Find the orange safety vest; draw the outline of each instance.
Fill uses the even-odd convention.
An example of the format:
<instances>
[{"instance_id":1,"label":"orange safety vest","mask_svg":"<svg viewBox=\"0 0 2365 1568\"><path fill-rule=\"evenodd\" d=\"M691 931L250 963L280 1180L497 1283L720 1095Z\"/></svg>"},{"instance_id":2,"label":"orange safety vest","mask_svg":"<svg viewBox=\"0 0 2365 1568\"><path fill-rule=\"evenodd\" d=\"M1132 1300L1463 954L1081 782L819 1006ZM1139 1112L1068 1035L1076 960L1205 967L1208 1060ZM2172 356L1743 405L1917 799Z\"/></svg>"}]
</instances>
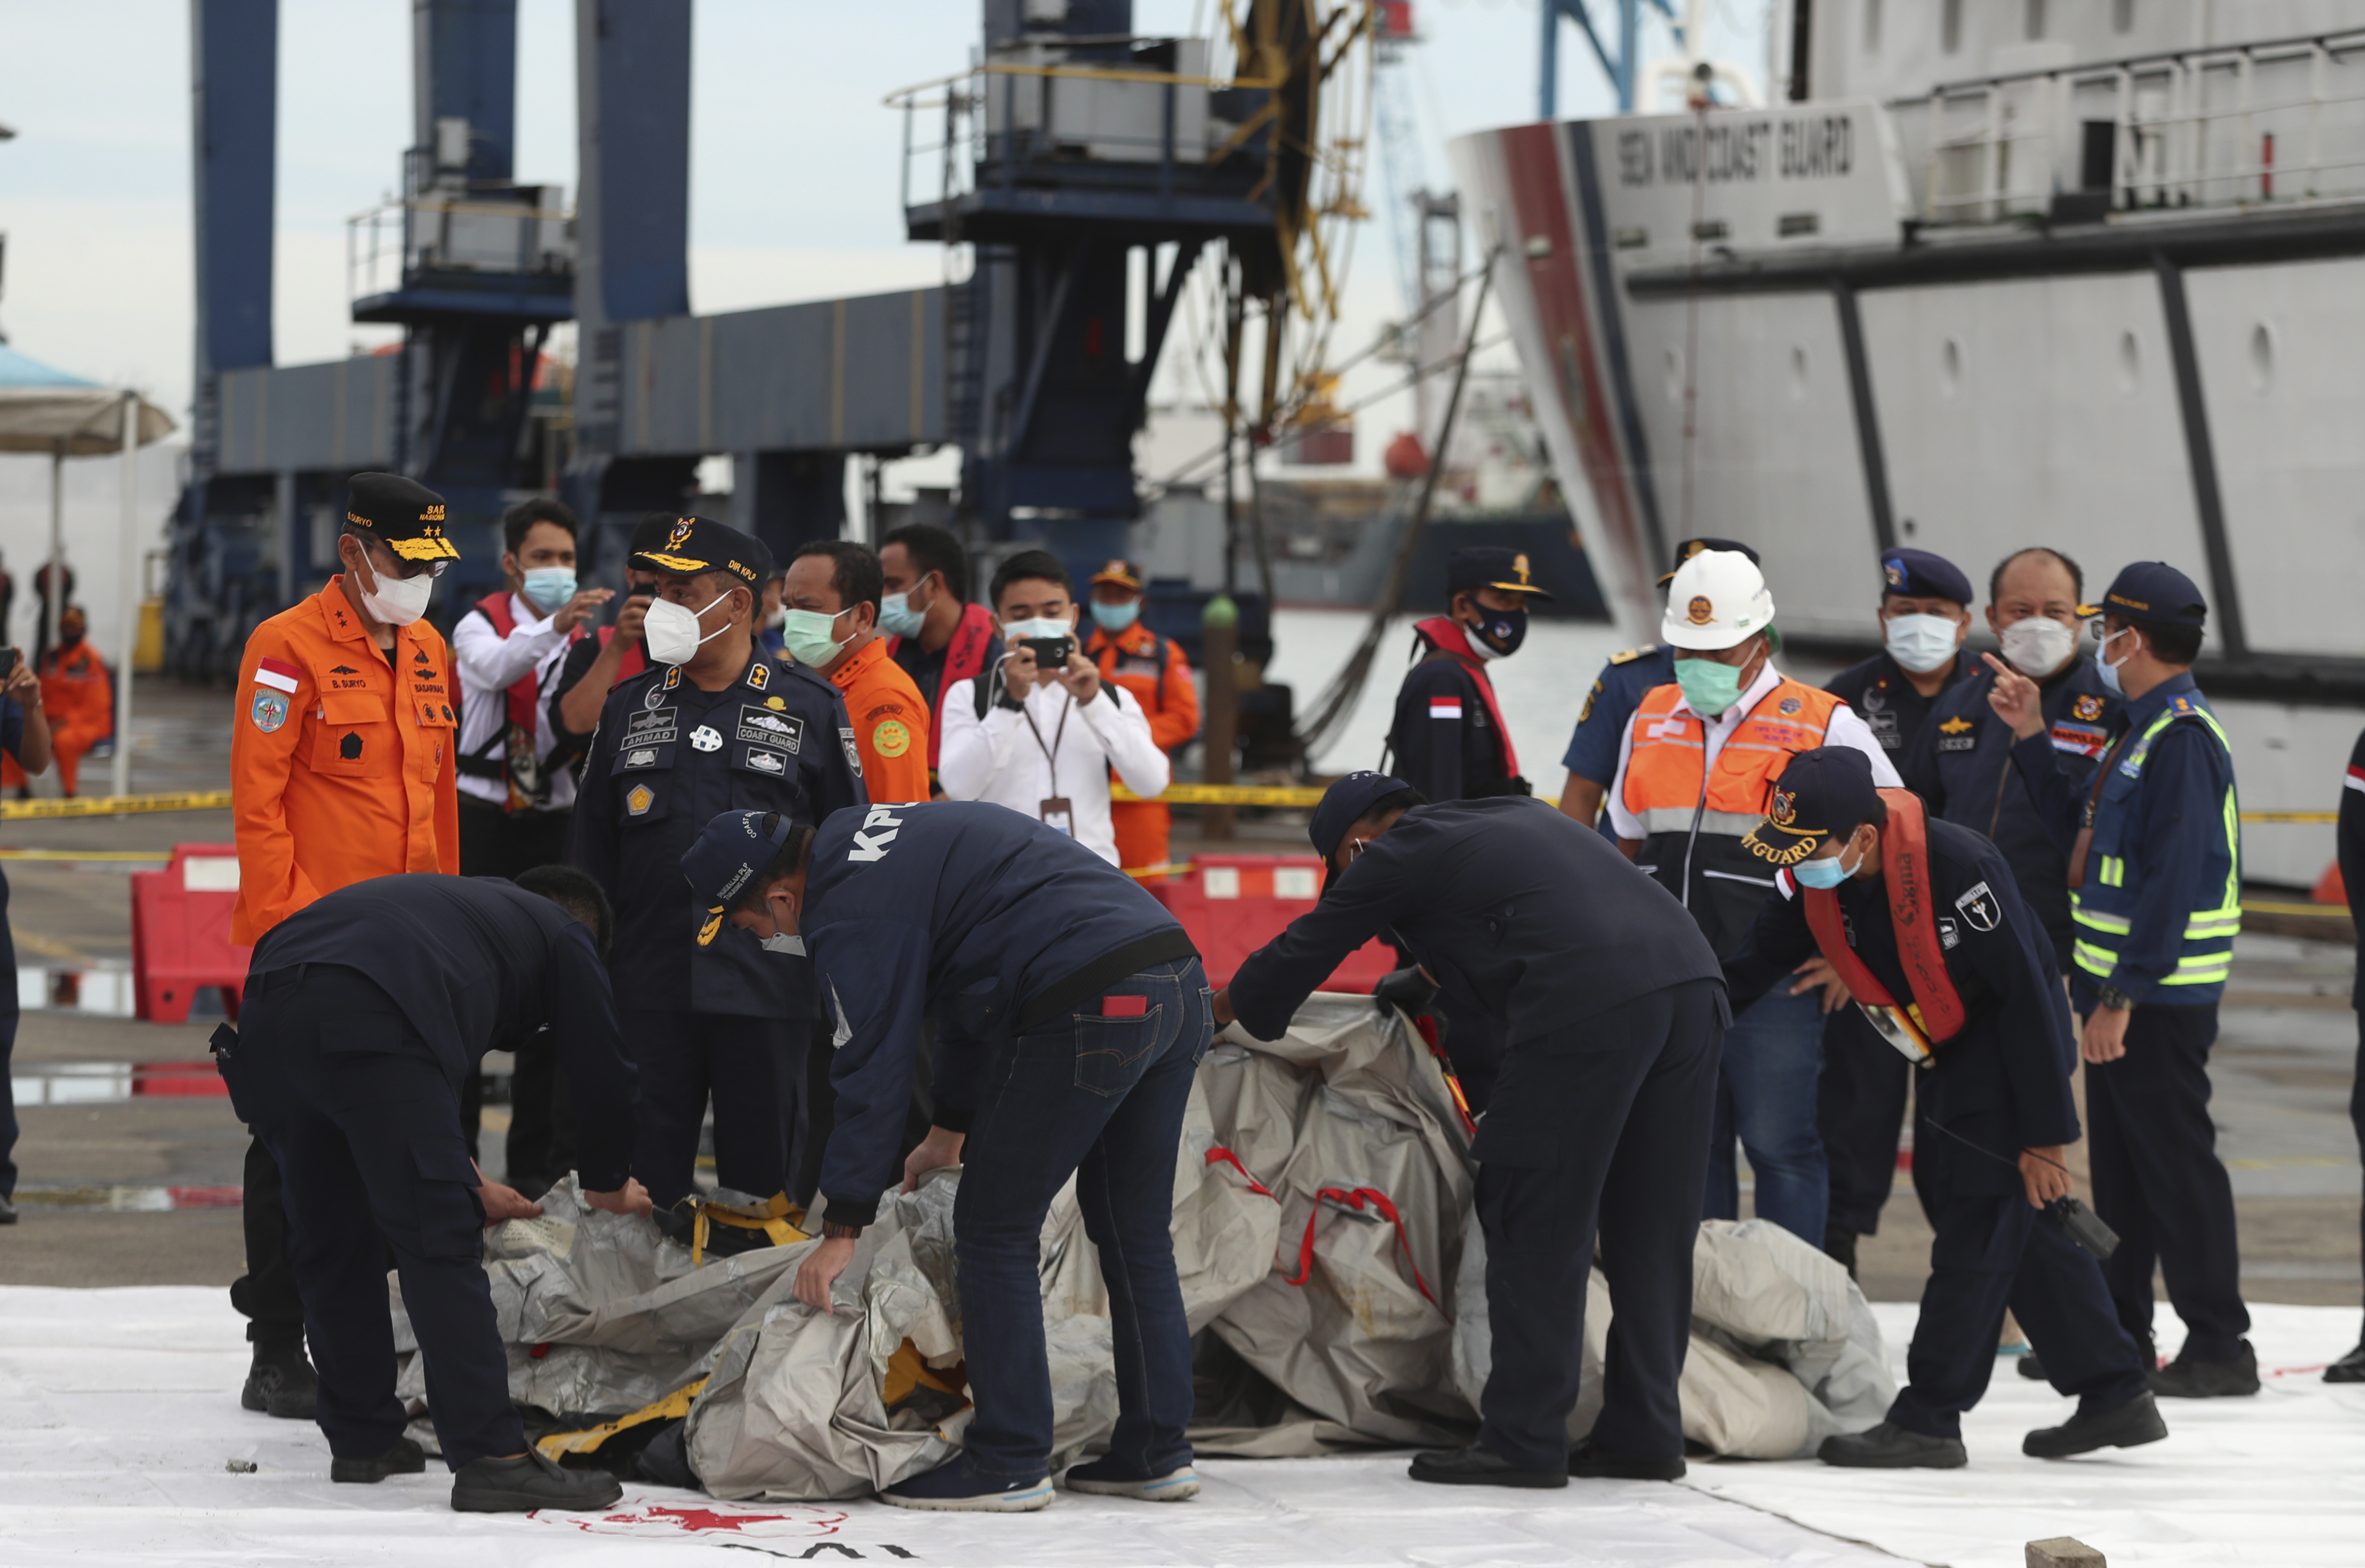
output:
<instances>
[{"instance_id":1,"label":"orange safety vest","mask_svg":"<svg viewBox=\"0 0 2365 1568\"><path fill-rule=\"evenodd\" d=\"M1848 944L1835 890L1802 889L1805 914L1821 953L1881 1035L1920 1066L1933 1066L1935 1049L1961 1032L1967 1018L1967 1009L1944 960L1942 941L1929 904L1929 857L1927 826L1922 801L1908 790L1881 789L1889 817L1880 833L1883 876L1898 951L1911 993L1901 1004L1913 1027L1898 1029L1894 1016L1884 1018L1880 1010L1893 1011L1900 1005Z\"/></svg>"},{"instance_id":2,"label":"orange safety vest","mask_svg":"<svg viewBox=\"0 0 2365 1568\"><path fill-rule=\"evenodd\" d=\"M1820 747L1842 699L1784 676L1742 719L1721 747L1713 773L1707 771L1705 721L1682 704L1681 686L1670 682L1647 693L1634 715L1620 801L1642 823L1646 837L1638 862L1687 904L1721 957L1739 947L1773 883L1768 868L1740 848L1741 838L1762 821L1768 790L1793 754Z\"/></svg>"}]
</instances>

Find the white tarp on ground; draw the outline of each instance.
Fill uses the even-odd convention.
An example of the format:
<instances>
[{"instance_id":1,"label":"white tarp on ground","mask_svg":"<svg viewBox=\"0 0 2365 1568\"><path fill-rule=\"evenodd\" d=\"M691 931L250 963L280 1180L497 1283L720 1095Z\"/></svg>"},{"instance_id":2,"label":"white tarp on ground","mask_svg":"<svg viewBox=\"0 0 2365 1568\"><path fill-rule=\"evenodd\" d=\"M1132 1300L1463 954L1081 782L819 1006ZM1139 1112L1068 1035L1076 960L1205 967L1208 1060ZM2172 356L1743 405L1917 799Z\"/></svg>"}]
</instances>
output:
<instances>
[{"instance_id":1,"label":"white tarp on ground","mask_svg":"<svg viewBox=\"0 0 2365 1568\"><path fill-rule=\"evenodd\" d=\"M2354 1308L2259 1306L2253 1338L2269 1377L2259 1399L2169 1406L2170 1439L2143 1449L2056 1464L2019 1457L2020 1433L2063 1418L2069 1404L2000 1365L1994 1391L1966 1424L1972 1467L1953 1473L1841 1473L1807 1462L1696 1464L1686 1485L1575 1482L1567 1492L1443 1491L1405 1480L1402 1455L1205 1462L1207 1490L1197 1503L1160 1506L1063 1494L1042 1514L1014 1518L913 1514L866 1501L812 1506L723 1503L699 1495L636 1484L607 1515L490 1518L450 1514L441 1472L370 1486L332 1486L318 1429L241 1411L236 1398L247 1359L241 1324L218 1288L75 1290L0 1286L0 1563L65 1568L160 1568L194 1562L363 1564L381 1568L519 1568L526 1564L748 1562L752 1552L793 1560L935 1562L970 1568L1159 1568L1165 1564L1380 1565L1816 1564L1911 1561L1971 1568L2020 1568L2025 1540L2071 1533L2124 1564L2248 1563L2348 1568L2365 1535L2365 1388L2324 1386L2315 1372L2354 1341ZM1884 1303L1876 1308L1900 1374L1914 1308Z\"/></svg>"}]
</instances>

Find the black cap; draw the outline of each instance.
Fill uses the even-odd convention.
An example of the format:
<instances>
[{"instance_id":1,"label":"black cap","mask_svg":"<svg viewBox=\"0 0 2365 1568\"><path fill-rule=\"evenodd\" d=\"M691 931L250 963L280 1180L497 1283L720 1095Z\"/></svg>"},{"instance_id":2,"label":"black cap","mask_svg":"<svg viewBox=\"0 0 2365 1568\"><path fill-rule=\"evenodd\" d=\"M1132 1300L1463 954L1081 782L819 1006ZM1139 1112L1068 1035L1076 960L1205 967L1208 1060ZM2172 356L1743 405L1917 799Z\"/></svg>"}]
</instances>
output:
<instances>
[{"instance_id":1,"label":"black cap","mask_svg":"<svg viewBox=\"0 0 2365 1568\"><path fill-rule=\"evenodd\" d=\"M1812 855L1829 837L1850 835L1879 809L1879 796L1866 754L1850 747L1830 746L1795 754L1769 789L1765 819L1741 840L1750 854L1777 867L1790 867Z\"/></svg>"},{"instance_id":2,"label":"black cap","mask_svg":"<svg viewBox=\"0 0 2365 1568\"><path fill-rule=\"evenodd\" d=\"M1350 774L1331 783L1315 810L1309 824L1309 840L1327 866L1350 827L1383 798L1412 788L1404 779L1370 770Z\"/></svg>"},{"instance_id":3,"label":"black cap","mask_svg":"<svg viewBox=\"0 0 2365 1568\"><path fill-rule=\"evenodd\" d=\"M712 520L692 516L677 517L653 546L635 549L628 564L642 570L680 576L695 576L716 571L730 573L751 588L759 588L770 571L771 560L768 548L753 536Z\"/></svg>"},{"instance_id":4,"label":"black cap","mask_svg":"<svg viewBox=\"0 0 2365 1568\"><path fill-rule=\"evenodd\" d=\"M1955 565L1932 552L1898 546L1883 553L1880 558L1883 578L1883 594L1948 599L1967 608L1975 602L1972 586L1967 576Z\"/></svg>"},{"instance_id":5,"label":"black cap","mask_svg":"<svg viewBox=\"0 0 2365 1568\"><path fill-rule=\"evenodd\" d=\"M751 810L723 812L710 821L680 858L681 868L698 896L716 905L712 913L728 907L785 846L796 823L790 816ZM768 834L763 825L768 815L774 820Z\"/></svg>"},{"instance_id":6,"label":"black cap","mask_svg":"<svg viewBox=\"0 0 2365 1568\"><path fill-rule=\"evenodd\" d=\"M459 558L460 554L445 536L445 502L441 495L401 475L364 471L350 477L345 521L367 530L402 561L431 561Z\"/></svg>"},{"instance_id":7,"label":"black cap","mask_svg":"<svg viewBox=\"0 0 2365 1568\"><path fill-rule=\"evenodd\" d=\"M1671 568L1656 579L1656 586L1664 588L1683 564L1704 551L1733 552L1745 555L1753 565L1762 565L1758 554L1751 547L1737 541L1703 536L1684 540L1677 545Z\"/></svg>"},{"instance_id":8,"label":"black cap","mask_svg":"<svg viewBox=\"0 0 2365 1568\"><path fill-rule=\"evenodd\" d=\"M2162 562L2137 562L2122 568L2099 604L2080 606L2080 614L2112 616L2134 622L2201 628L2205 624L2205 601L2194 582L2180 571Z\"/></svg>"},{"instance_id":9,"label":"black cap","mask_svg":"<svg viewBox=\"0 0 2365 1568\"><path fill-rule=\"evenodd\" d=\"M1448 558L1447 595L1485 588L1533 596L1550 601L1553 597L1532 581L1529 555L1507 547L1477 546L1454 550Z\"/></svg>"},{"instance_id":10,"label":"black cap","mask_svg":"<svg viewBox=\"0 0 2365 1568\"><path fill-rule=\"evenodd\" d=\"M627 544L628 555L663 548L678 516L673 511L653 511L644 515L632 530Z\"/></svg>"}]
</instances>

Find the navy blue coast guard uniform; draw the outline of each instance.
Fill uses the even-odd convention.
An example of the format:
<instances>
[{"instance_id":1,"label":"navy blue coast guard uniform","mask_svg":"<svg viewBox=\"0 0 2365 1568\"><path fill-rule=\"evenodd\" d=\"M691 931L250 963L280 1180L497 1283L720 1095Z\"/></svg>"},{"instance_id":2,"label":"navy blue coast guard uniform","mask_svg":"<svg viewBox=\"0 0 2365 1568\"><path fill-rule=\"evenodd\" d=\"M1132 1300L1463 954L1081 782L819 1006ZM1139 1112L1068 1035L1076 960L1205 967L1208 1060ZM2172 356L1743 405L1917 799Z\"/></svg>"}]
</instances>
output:
<instances>
[{"instance_id":1,"label":"navy blue coast guard uniform","mask_svg":"<svg viewBox=\"0 0 2365 1568\"><path fill-rule=\"evenodd\" d=\"M1729 1019L1715 954L1688 912L1599 835L1538 801L1508 798L1416 806L1330 881L1319 904L1241 965L1227 991L1239 1023L1259 1038L1278 1037L1301 1002L1362 943L1388 931L1437 980L1494 1023L1508 1044L1493 1104L1477 1131L1478 1212L1487 1242L1486 1288L1495 1363L1481 1401L1481 1445L1519 1469L1561 1473L1568 1460L1567 1419L1577 1400L1586 1283L1597 1231L1615 1307L1597 1443L1621 1458L1675 1461L1683 1453L1676 1383L1688 1343L1692 1271L1722 1031Z\"/></svg>"},{"instance_id":2,"label":"navy blue coast guard uniform","mask_svg":"<svg viewBox=\"0 0 2365 1568\"><path fill-rule=\"evenodd\" d=\"M2102 1416L2146 1393L2146 1365L2115 1316L2097 1262L2029 1203L2015 1162L2022 1148L2071 1144L2080 1135L2069 1085L2075 1047L2050 945L2020 897L2004 857L1981 836L1947 822L1928 823L1930 900L1947 970L1966 1005L1968 1020L1927 1070L1914 1070L1918 1107L1912 1179L1936 1238L1908 1361L1909 1382L1887 1414L1891 1424L1931 1437L1960 1439L1960 1417L1986 1391L2007 1305L2025 1330L2057 1391L2079 1397L2081 1415ZM1745 1007L1818 950L1794 881L1785 870L1747 940L1724 964L1734 1007ZM1911 998L1883 881L1849 879L1836 892L1846 935L1857 957L1895 999ZM1957 1137L2002 1158L1976 1153Z\"/></svg>"},{"instance_id":3,"label":"navy blue coast guard uniform","mask_svg":"<svg viewBox=\"0 0 2365 1568\"><path fill-rule=\"evenodd\" d=\"M1596 783L1606 792L1616 778L1622 739L1634 712L1651 689L1675 682L1675 649L1658 644L1614 654L1602 667L1585 700L1563 762L1568 772ZM1616 837L1604 811L1600 827L1606 836Z\"/></svg>"},{"instance_id":4,"label":"navy blue coast guard uniform","mask_svg":"<svg viewBox=\"0 0 2365 1568\"><path fill-rule=\"evenodd\" d=\"M977 1412L962 1440L976 1471L1005 1483L1043 1477L1052 1445L1053 1417L1037 1270L1040 1226L1070 1175L1110 1296L1119 1410L1109 1457L1134 1475L1160 1476L1190 1463L1191 1348L1170 1238L1174 1164L1189 1089L1213 1034L1209 991L1194 948L1175 919L1138 883L1066 834L994 803L943 801L845 812L822 823L812 845L801 933L835 1030L835 1114L820 1180L829 1222L869 1225L883 1191L901 1178L899 1154L924 1016L934 1014L936 1125L966 1133L954 1227L966 1361Z\"/></svg>"},{"instance_id":5,"label":"navy blue coast guard uniform","mask_svg":"<svg viewBox=\"0 0 2365 1568\"><path fill-rule=\"evenodd\" d=\"M625 1186L633 1141L635 1072L623 1049L606 971L588 929L554 902L502 880L412 873L369 879L330 893L275 925L254 947L239 1036L220 1062L238 1115L252 1125L282 1171L291 1260L319 1381L316 1416L336 1458L377 1458L392 1447L409 1420L396 1393L395 1352L385 1274L390 1249L423 1356L431 1413L449 1467L525 1448L482 1259L482 1209L457 1115L461 1081L487 1050L508 1048L549 1027L580 1124L578 1172L585 1191L613 1192Z\"/></svg>"},{"instance_id":6,"label":"navy blue coast guard uniform","mask_svg":"<svg viewBox=\"0 0 2365 1568\"><path fill-rule=\"evenodd\" d=\"M762 1199L786 1190L802 1123L801 1084L816 998L807 969L767 957L756 938L729 925L685 884L679 858L713 815L739 808L777 812L810 822L868 801L843 698L829 681L757 651L739 678L718 692L702 691L676 666L655 667L619 683L607 699L583 771L566 857L602 883L618 915L610 969L642 1079L644 1114L634 1169L660 1209L689 1194L710 1089L714 1107L716 1178L723 1187Z\"/></svg>"}]
</instances>

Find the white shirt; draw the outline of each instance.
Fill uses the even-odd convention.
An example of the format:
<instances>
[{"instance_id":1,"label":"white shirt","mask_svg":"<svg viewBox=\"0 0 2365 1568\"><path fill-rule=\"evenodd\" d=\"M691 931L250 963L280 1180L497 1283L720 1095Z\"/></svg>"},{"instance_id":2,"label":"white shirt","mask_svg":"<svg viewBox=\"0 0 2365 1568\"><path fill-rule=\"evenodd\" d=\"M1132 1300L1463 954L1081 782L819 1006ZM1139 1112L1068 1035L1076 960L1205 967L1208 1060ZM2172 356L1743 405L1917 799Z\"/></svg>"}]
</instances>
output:
<instances>
[{"instance_id":1,"label":"white shirt","mask_svg":"<svg viewBox=\"0 0 2365 1568\"><path fill-rule=\"evenodd\" d=\"M1146 714L1124 687L1105 680L1093 701L1078 705L1066 688L1052 682L1038 687L1027 698L1024 714L994 702L981 722L976 718L974 680L963 680L947 689L940 712L939 780L948 799L995 802L1040 819L1043 800L1062 797L1070 801L1075 839L1114 865L1120 863L1110 812L1110 769L1136 794L1148 798L1162 794L1171 780L1171 761L1154 742ZM1003 683L998 669L979 678ZM1056 755L1056 769L1047 758L1047 750Z\"/></svg>"},{"instance_id":2,"label":"white shirt","mask_svg":"<svg viewBox=\"0 0 2365 1568\"><path fill-rule=\"evenodd\" d=\"M1733 705L1713 719L1699 715L1680 697L1673 711L1699 718L1705 732L1705 769L1711 774L1723 745L1743 720L1784 678L1768 657L1758 677ZM1824 745L1855 748L1870 757L1875 785L1881 788L1903 788L1900 778L1865 721L1844 700L1834 709L1825 727ZM1631 720L1621 738L1618 769L1606 799L1614 828L1620 838L1639 841L1649 836L1641 820L1624 806L1624 789L1635 725Z\"/></svg>"},{"instance_id":3,"label":"white shirt","mask_svg":"<svg viewBox=\"0 0 2365 1568\"><path fill-rule=\"evenodd\" d=\"M499 761L503 751L495 737L507 729L509 688L531 673L539 679L535 757L546 760L556 743L552 722L552 689L570 642L568 634L551 626L552 616L537 611L521 594L510 594L511 634L504 640L480 608L474 607L456 622L451 644L464 698L456 743L461 757L479 755L491 743L490 757ZM456 781L459 791L498 804L507 802L508 790L503 780L460 772ZM553 810L573 807L577 788L572 768L560 768L551 776L548 805Z\"/></svg>"}]
</instances>

